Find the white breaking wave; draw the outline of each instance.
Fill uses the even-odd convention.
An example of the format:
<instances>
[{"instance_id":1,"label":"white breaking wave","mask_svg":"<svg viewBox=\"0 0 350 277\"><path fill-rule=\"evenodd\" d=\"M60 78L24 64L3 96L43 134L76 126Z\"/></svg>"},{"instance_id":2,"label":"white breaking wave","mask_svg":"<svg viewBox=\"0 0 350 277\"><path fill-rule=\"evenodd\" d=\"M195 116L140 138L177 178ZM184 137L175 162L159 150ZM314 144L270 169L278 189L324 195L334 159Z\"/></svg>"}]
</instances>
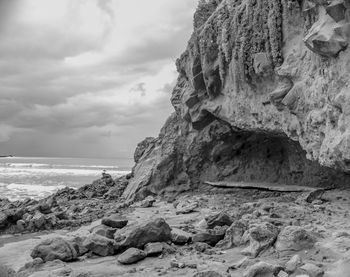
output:
<instances>
[{"instance_id":1,"label":"white breaking wave","mask_svg":"<svg viewBox=\"0 0 350 277\"><path fill-rule=\"evenodd\" d=\"M114 170L112 171L118 170L118 166L114 166L94 165L71 165L55 164L51 164L31 163L0 163L0 167L11 168L62 168L91 169L97 169L104 170L102 169L110 170Z\"/></svg>"},{"instance_id":2,"label":"white breaking wave","mask_svg":"<svg viewBox=\"0 0 350 277\"><path fill-rule=\"evenodd\" d=\"M12 201L19 200L28 197L32 198L37 199L43 198L50 195L50 194L54 193L60 189L64 188L66 186L60 185L53 186L47 185L42 185L24 184L20 184L12 183L10 184L0 183L0 191L1 197L7 198Z\"/></svg>"},{"instance_id":3,"label":"white breaking wave","mask_svg":"<svg viewBox=\"0 0 350 277\"><path fill-rule=\"evenodd\" d=\"M129 161L124 159L114 160L108 159L61 158L52 158L10 157L10 158L0 158L0 197L5 197L14 200L23 199L27 197L38 199L45 197L64 187L78 188L86 184L90 184L95 180L101 177L101 173L105 170L115 178L130 173Z\"/></svg>"}]
</instances>

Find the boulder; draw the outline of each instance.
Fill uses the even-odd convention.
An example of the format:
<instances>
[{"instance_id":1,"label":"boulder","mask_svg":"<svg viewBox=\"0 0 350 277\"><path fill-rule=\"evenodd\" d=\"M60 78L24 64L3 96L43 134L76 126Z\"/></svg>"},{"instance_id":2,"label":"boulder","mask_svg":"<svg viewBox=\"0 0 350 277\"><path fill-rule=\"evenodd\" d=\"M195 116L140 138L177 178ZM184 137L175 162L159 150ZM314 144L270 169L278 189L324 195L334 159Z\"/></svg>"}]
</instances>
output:
<instances>
[{"instance_id":1,"label":"boulder","mask_svg":"<svg viewBox=\"0 0 350 277\"><path fill-rule=\"evenodd\" d=\"M305 36L304 41L305 44L309 49L317 54L328 57L333 57L337 56L339 52L346 49L348 45L349 31L349 23L334 23L334 20L329 16L324 17L319 20L311 27L307 35Z\"/></svg>"},{"instance_id":2,"label":"boulder","mask_svg":"<svg viewBox=\"0 0 350 277\"><path fill-rule=\"evenodd\" d=\"M16 223L17 228L19 232L23 232L25 228L26 224L24 220L18 220Z\"/></svg>"},{"instance_id":3,"label":"boulder","mask_svg":"<svg viewBox=\"0 0 350 277\"><path fill-rule=\"evenodd\" d=\"M40 212L44 214L48 214L52 212L51 208L49 204L50 203L43 202L45 203L38 204L37 208Z\"/></svg>"},{"instance_id":4,"label":"boulder","mask_svg":"<svg viewBox=\"0 0 350 277\"><path fill-rule=\"evenodd\" d=\"M220 227L216 227L215 229L210 230L202 231L196 234L192 237L192 241L195 242L203 242L208 244L212 246L214 246L220 241L224 238L225 234L227 228L224 226Z\"/></svg>"},{"instance_id":5,"label":"boulder","mask_svg":"<svg viewBox=\"0 0 350 277\"><path fill-rule=\"evenodd\" d=\"M35 247L31 253L32 259L39 258L46 262L48 261L52 261L57 259L66 262L72 261L77 259L79 253L76 250L76 249L72 243L67 241L62 238L52 238L54 239L49 239L42 242Z\"/></svg>"},{"instance_id":6,"label":"boulder","mask_svg":"<svg viewBox=\"0 0 350 277\"><path fill-rule=\"evenodd\" d=\"M100 256L107 256L114 255L115 252L118 247L115 241L106 237L97 234L91 233L83 242L83 246L93 253Z\"/></svg>"},{"instance_id":7,"label":"boulder","mask_svg":"<svg viewBox=\"0 0 350 277\"><path fill-rule=\"evenodd\" d=\"M316 238L312 234L301 227L299 226L286 226L280 233L278 236L276 243L276 250L280 252L290 252L303 250L312 248L315 242L316 242Z\"/></svg>"},{"instance_id":8,"label":"boulder","mask_svg":"<svg viewBox=\"0 0 350 277\"><path fill-rule=\"evenodd\" d=\"M147 256L159 255L160 254L163 252L163 244L159 242L154 242L156 243L149 243L145 245L144 250Z\"/></svg>"},{"instance_id":9,"label":"boulder","mask_svg":"<svg viewBox=\"0 0 350 277\"><path fill-rule=\"evenodd\" d=\"M35 228L39 230L44 229L45 227L46 220L45 216L41 212L37 211L34 215L31 220L31 225Z\"/></svg>"},{"instance_id":10,"label":"boulder","mask_svg":"<svg viewBox=\"0 0 350 277\"><path fill-rule=\"evenodd\" d=\"M116 231L116 229L111 227L109 227L105 225L101 224L91 229L90 232L93 233L98 234L98 235L106 237L110 239L114 239L114 235Z\"/></svg>"},{"instance_id":11,"label":"boulder","mask_svg":"<svg viewBox=\"0 0 350 277\"><path fill-rule=\"evenodd\" d=\"M230 226L233 222L233 220L230 215L229 215L225 212L220 212L220 213L210 216L209 215L206 219L207 225L209 229L212 229L217 226Z\"/></svg>"},{"instance_id":12,"label":"boulder","mask_svg":"<svg viewBox=\"0 0 350 277\"><path fill-rule=\"evenodd\" d=\"M128 222L128 220L127 219L123 217L118 214L115 214L108 217L103 218L102 220L102 224L113 228L122 228L126 226Z\"/></svg>"},{"instance_id":13,"label":"boulder","mask_svg":"<svg viewBox=\"0 0 350 277\"><path fill-rule=\"evenodd\" d=\"M171 233L171 240L174 244L181 245L185 244L191 240L192 236L191 234L184 231L180 229L174 228L172 228Z\"/></svg>"},{"instance_id":14,"label":"boulder","mask_svg":"<svg viewBox=\"0 0 350 277\"><path fill-rule=\"evenodd\" d=\"M224 248L222 249L227 249L245 244L246 242L243 237L244 233L246 232L248 228L247 224L243 221L239 220L240 221L235 221L226 231L224 239L217 244L217 247Z\"/></svg>"},{"instance_id":15,"label":"boulder","mask_svg":"<svg viewBox=\"0 0 350 277\"><path fill-rule=\"evenodd\" d=\"M326 7L326 11L329 16L331 17L337 22L341 21L345 19L345 12L346 8L344 4L344 0L337 0L335 1L334 1Z\"/></svg>"},{"instance_id":16,"label":"boulder","mask_svg":"<svg viewBox=\"0 0 350 277\"><path fill-rule=\"evenodd\" d=\"M125 238L120 243L122 248L128 248L133 247L142 249L147 243L154 242L165 242L171 240L171 229L164 219L159 218L154 220L137 227L129 232L130 233L125 234Z\"/></svg>"},{"instance_id":17,"label":"boulder","mask_svg":"<svg viewBox=\"0 0 350 277\"><path fill-rule=\"evenodd\" d=\"M324 270L317 266L313 264L309 263L306 264L300 267L299 271L304 274L306 274L310 277L322 277L324 274Z\"/></svg>"},{"instance_id":18,"label":"boulder","mask_svg":"<svg viewBox=\"0 0 350 277\"><path fill-rule=\"evenodd\" d=\"M129 249L122 253L118 258L118 262L119 262L122 264L132 264L144 259L147 256L145 252L139 249L135 248L129 248Z\"/></svg>"},{"instance_id":19,"label":"boulder","mask_svg":"<svg viewBox=\"0 0 350 277\"><path fill-rule=\"evenodd\" d=\"M277 275L281 269L281 267L277 265L270 264L265 262L259 262L250 267L244 272L243 277L258 277L277 276Z\"/></svg>"},{"instance_id":20,"label":"boulder","mask_svg":"<svg viewBox=\"0 0 350 277\"><path fill-rule=\"evenodd\" d=\"M248 232L249 236L249 243L250 243L248 247L242 251L242 254L248 256L257 257L261 252L265 251L275 243L273 242L275 242L279 232L278 228L274 225L270 223L266 222L262 223L254 226L250 228Z\"/></svg>"}]
</instances>

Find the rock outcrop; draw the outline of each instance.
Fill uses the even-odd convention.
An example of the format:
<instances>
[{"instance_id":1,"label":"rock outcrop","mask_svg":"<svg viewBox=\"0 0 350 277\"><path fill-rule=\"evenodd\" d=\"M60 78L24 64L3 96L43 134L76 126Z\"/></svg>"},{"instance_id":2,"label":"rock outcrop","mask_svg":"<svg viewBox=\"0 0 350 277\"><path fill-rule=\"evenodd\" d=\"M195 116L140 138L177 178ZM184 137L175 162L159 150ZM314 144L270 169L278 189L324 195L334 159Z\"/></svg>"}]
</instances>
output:
<instances>
[{"instance_id":1,"label":"rock outcrop","mask_svg":"<svg viewBox=\"0 0 350 277\"><path fill-rule=\"evenodd\" d=\"M349 107L350 51L348 45L350 34L350 5L348 0L325 1L307 0L302 1L286 0L208 0L201 1L194 17L194 30L186 50L176 62L179 76L171 98L175 111L166 122L157 138L148 138L138 145L135 155L136 164L131 178L123 196L127 198L141 198L160 192L177 192L196 187L206 180L257 181L276 182L287 184L300 184L316 186L345 185L349 181L350 157Z\"/></svg>"}]
</instances>

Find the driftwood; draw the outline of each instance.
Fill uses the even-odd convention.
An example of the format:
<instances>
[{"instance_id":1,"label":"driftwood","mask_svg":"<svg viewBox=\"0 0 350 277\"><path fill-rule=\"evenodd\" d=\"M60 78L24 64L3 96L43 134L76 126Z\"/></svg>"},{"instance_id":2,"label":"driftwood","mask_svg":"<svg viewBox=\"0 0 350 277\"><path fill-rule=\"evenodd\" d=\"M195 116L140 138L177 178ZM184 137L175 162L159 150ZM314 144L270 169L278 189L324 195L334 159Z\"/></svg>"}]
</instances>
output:
<instances>
[{"instance_id":1,"label":"driftwood","mask_svg":"<svg viewBox=\"0 0 350 277\"><path fill-rule=\"evenodd\" d=\"M274 183L260 183L238 182L212 182L206 181L204 183L214 187L229 188L253 189L263 190L267 191L288 192L308 192L323 191L331 189L329 188L319 188L303 186L293 185L286 185Z\"/></svg>"}]
</instances>

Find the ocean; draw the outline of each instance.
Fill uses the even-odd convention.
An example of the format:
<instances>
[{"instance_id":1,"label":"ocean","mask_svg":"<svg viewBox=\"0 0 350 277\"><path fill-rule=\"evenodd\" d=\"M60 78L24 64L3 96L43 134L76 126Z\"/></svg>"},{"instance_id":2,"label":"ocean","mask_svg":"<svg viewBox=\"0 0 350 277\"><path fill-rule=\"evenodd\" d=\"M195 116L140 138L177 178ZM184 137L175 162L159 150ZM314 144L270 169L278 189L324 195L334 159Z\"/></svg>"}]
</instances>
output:
<instances>
[{"instance_id":1,"label":"ocean","mask_svg":"<svg viewBox=\"0 0 350 277\"><path fill-rule=\"evenodd\" d=\"M55 192L59 189L66 187L78 188L86 184L92 183L93 180L100 178L103 170L112 175L114 178L129 173L133 164L133 160L125 158L117 159L68 158L44 157L6 157L0 159L0 198L7 198L13 201L18 200L22 200L28 197L38 199L45 197Z\"/></svg>"}]
</instances>

